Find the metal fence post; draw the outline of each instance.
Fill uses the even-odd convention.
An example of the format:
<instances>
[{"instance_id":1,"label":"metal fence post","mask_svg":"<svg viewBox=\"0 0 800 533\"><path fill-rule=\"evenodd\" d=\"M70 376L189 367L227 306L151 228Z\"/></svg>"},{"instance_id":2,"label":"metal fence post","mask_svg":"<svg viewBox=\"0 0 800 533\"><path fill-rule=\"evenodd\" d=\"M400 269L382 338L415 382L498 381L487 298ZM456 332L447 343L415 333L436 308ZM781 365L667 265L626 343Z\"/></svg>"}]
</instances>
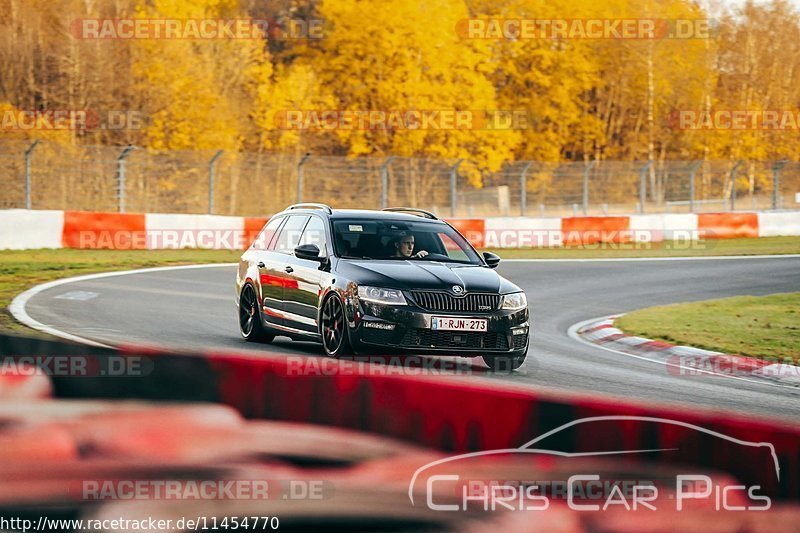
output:
<instances>
[{"instance_id":1,"label":"metal fence post","mask_svg":"<svg viewBox=\"0 0 800 533\"><path fill-rule=\"evenodd\" d=\"M117 159L117 170L118 190L119 212L124 213L126 208L125 201L125 186L126 172L125 161L130 152L135 148L133 145L129 145L121 152Z\"/></svg>"},{"instance_id":2,"label":"metal fence post","mask_svg":"<svg viewBox=\"0 0 800 533\"><path fill-rule=\"evenodd\" d=\"M527 173L529 169L532 165L534 161L529 161L524 167L521 173L520 178L520 216L524 217L526 213L527 203Z\"/></svg>"},{"instance_id":3,"label":"metal fence post","mask_svg":"<svg viewBox=\"0 0 800 533\"><path fill-rule=\"evenodd\" d=\"M385 209L388 205L388 169L392 162L395 158L395 156L390 156L384 163L381 167L381 187L380 208Z\"/></svg>"},{"instance_id":4,"label":"metal fence post","mask_svg":"<svg viewBox=\"0 0 800 533\"><path fill-rule=\"evenodd\" d=\"M585 167L583 174L583 214L586 215L588 214L589 202L589 173L595 164L596 160L589 162Z\"/></svg>"},{"instance_id":5,"label":"metal fence post","mask_svg":"<svg viewBox=\"0 0 800 533\"><path fill-rule=\"evenodd\" d=\"M31 181L31 156L33 151L40 141L37 139L24 151L24 164L25 186L25 208L30 210L32 205L31 196L32 192Z\"/></svg>"},{"instance_id":6,"label":"metal fence post","mask_svg":"<svg viewBox=\"0 0 800 533\"><path fill-rule=\"evenodd\" d=\"M731 188L730 197L730 210L733 211L735 210L736 195L736 178L738 169L744 162L744 160L739 160L734 166L731 171L730 176L730 184Z\"/></svg>"},{"instance_id":7,"label":"metal fence post","mask_svg":"<svg viewBox=\"0 0 800 533\"><path fill-rule=\"evenodd\" d=\"M463 161L463 159L459 159L451 168L450 174L451 204L451 217L455 217L456 210L457 206L457 172L458 168Z\"/></svg>"},{"instance_id":8,"label":"metal fence post","mask_svg":"<svg viewBox=\"0 0 800 533\"><path fill-rule=\"evenodd\" d=\"M209 186L208 209L208 214L213 214L214 202L214 194L215 172L215 163L219 157L223 154L223 150L219 150L212 158L209 162L208 167Z\"/></svg>"},{"instance_id":9,"label":"metal fence post","mask_svg":"<svg viewBox=\"0 0 800 533\"><path fill-rule=\"evenodd\" d=\"M694 213L695 191L695 176L697 168L702 164L702 161L696 161L692 166L690 170L690 192L689 207L690 213Z\"/></svg>"},{"instance_id":10,"label":"metal fence post","mask_svg":"<svg viewBox=\"0 0 800 533\"><path fill-rule=\"evenodd\" d=\"M772 205L772 209L779 209L780 203L779 199L780 181L780 174L783 167L788 161L784 159L776 162L773 167L773 184Z\"/></svg>"},{"instance_id":11,"label":"metal fence post","mask_svg":"<svg viewBox=\"0 0 800 533\"><path fill-rule=\"evenodd\" d=\"M648 160L642 168L640 172L640 190L639 192L640 210L641 213L645 213L645 209L647 186L646 187L647 180L646 174L653 162L652 160Z\"/></svg>"},{"instance_id":12,"label":"metal fence post","mask_svg":"<svg viewBox=\"0 0 800 533\"><path fill-rule=\"evenodd\" d=\"M302 157L297 166L297 195L296 202L301 204L303 195L303 171L302 167L310 157L312 153L308 152Z\"/></svg>"}]
</instances>

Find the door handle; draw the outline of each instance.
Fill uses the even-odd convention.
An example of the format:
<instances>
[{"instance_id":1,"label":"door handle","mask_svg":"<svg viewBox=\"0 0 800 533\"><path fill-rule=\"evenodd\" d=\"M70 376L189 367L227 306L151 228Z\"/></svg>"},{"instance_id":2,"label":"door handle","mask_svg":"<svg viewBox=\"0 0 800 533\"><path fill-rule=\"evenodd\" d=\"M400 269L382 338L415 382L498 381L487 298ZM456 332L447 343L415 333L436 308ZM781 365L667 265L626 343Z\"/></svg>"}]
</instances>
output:
<instances>
[{"instance_id":1,"label":"door handle","mask_svg":"<svg viewBox=\"0 0 800 533\"><path fill-rule=\"evenodd\" d=\"M284 270L288 273L291 273L295 270L290 266L286 266Z\"/></svg>"},{"instance_id":2,"label":"door handle","mask_svg":"<svg viewBox=\"0 0 800 533\"><path fill-rule=\"evenodd\" d=\"M258 268L265 268L265 266L264 262L258 262L257 265Z\"/></svg>"}]
</instances>

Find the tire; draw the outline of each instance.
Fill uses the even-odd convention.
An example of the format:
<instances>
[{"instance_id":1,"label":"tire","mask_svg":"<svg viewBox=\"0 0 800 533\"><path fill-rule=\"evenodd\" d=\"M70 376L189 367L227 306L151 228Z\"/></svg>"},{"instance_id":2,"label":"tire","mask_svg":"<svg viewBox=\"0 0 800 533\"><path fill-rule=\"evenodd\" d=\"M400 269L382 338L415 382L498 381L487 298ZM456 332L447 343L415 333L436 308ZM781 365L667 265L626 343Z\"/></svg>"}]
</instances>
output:
<instances>
[{"instance_id":1,"label":"tire","mask_svg":"<svg viewBox=\"0 0 800 533\"><path fill-rule=\"evenodd\" d=\"M323 304L320 323L320 333L323 345L326 355L335 358L345 356L354 355L354 351L350 342L344 307L339 297L335 294L327 298Z\"/></svg>"},{"instance_id":2,"label":"tire","mask_svg":"<svg viewBox=\"0 0 800 533\"><path fill-rule=\"evenodd\" d=\"M499 373L510 373L516 370L522 366L527 356L527 347L524 351L514 353L507 355L496 355L494 354L481 356L484 362L492 372Z\"/></svg>"},{"instance_id":3,"label":"tire","mask_svg":"<svg viewBox=\"0 0 800 533\"><path fill-rule=\"evenodd\" d=\"M239 301L239 328L241 336L247 341L252 342L270 343L274 339L275 335L266 331L262 325L255 290L252 284L246 283L242 290Z\"/></svg>"}]
</instances>

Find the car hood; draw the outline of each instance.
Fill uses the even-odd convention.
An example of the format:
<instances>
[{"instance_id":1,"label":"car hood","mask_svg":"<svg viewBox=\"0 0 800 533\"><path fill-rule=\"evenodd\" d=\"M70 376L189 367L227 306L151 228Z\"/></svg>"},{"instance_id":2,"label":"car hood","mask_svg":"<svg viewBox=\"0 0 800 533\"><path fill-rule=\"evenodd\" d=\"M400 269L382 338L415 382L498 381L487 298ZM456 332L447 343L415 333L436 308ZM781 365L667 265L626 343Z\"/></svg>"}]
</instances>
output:
<instances>
[{"instance_id":1,"label":"car hood","mask_svg":"<svg viewBox=\"0 0 800 533\"><path fill-rule=\"evenodd\" d=\"M408 260L371 260L367 261L349 260L340 260L337 270L360 285L367 285L408 290L417 289L449 290L456 285L462 287L468 292L510 293L521 290L489 267L430 261Z\"/></svg>"}]
</instances>

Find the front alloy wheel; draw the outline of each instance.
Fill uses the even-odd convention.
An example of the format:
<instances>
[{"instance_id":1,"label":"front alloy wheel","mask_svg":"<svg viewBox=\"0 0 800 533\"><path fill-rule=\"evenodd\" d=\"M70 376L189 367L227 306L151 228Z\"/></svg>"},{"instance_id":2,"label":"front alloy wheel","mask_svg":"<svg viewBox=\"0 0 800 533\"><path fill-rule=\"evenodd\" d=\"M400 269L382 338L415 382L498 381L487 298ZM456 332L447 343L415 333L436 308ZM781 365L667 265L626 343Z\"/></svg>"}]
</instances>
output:
<instances>
[{"instance_id":1,"label":"front alloy wheel","mask_svg":"<svg viewBox=\"0 0 800 533\"><path fill-rule=\"evenodd\" d=\"M337 296L333 295L326 300L323 307L321 325L321 332L324 349L327 355L333 357L338 357L344 355L351 355L352 353L346 328L347 328L343 305Z\"/></svg>"}]
</instances>

